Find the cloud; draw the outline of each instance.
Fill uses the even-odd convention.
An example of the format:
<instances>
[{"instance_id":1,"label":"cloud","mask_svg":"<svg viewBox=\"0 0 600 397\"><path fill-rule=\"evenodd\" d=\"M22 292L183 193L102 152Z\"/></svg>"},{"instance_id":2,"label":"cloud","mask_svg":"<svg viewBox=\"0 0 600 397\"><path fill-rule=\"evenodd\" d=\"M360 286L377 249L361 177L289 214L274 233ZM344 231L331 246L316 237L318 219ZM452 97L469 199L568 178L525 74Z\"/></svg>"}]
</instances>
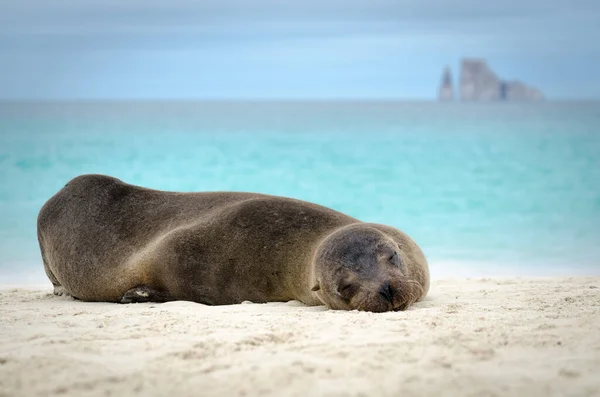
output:
<instances>
[{"instance_id":1,"label":"cloud","mask_svg":"<svg viewBox=\"0 0 600 397\"><path fill-rule=\"evenodd\" d=\"M582 25L594 29L596 23L589 17L599 15L600 6L592 1L576 1L506 0L502 2L484 2L480 0L446 0L437 2L422 0L328 0L283 1L279 0L174 0L170 2L151 0L130 0L126 2L111 0L55 0L51 2L36 0L4 0L0 14L0 46L17 51L39 50L44 51L81 51L115 49L200 49L206 46L301 39L323 39L340 37L357 38L364 36L397 37L417 37L430 34L468 35L516 37L523 35L546 37L556 34L553 21L570 28Z\"/></svg>"},{"instance_id":2,"label":"cloud","mask_svg":"<svg viewBox=\"0 0 600 397\"><path fill-rule=\"evenodd\" d=\"M232 28L243 26L263 25L282 28L289 25L293 31L305 25L308 30L313 25L343 22L373 28L380 24L401 27L405 24L423 24L431 28L439 24L468 24L519 18L542 19L549 16L589 15L591 11L598 12L600 8L594 1L575 1L555 0L551 2L536 0L506 0L502 2L485 2L478 0L443 0L435 2L424 0L331 0L327 1L317 0L290 1L272 0L175 0L168 2L152 0L130 0L126 2L111 0L55 0L51 2L36 0L4 0L0 17L0 30L6 32L25 32L30 29L41 30L45 33L86 32L103 30L128 31L162 28L178 30L182 28L218 26Z\"/></svg>"}]
</instances>

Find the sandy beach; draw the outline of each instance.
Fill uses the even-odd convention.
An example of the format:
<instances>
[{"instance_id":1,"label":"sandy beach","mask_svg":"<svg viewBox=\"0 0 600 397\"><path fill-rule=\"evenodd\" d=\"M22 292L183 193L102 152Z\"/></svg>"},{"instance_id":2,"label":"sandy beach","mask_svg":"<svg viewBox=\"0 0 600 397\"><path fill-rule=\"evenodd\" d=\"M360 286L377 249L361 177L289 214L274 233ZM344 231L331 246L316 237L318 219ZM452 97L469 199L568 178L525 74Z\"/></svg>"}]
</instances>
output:
<instances>
[{"instance_id":1,"label":"sandy beach","mask_svg":"<svg viewBox=\"0 0 600 397\"><path fill-rule=\"evenodd\" d=\"M161 304L130 304L88 303L51 295L50 287L4 288L0 291L0 396L7 396L313 396L526 396L600 396L600 277L589 278L500 278L435 280L427 299L406 311L380 314L334 311L321 307L307 307L297 302L262 304L245 303L240 305L213 307L182 301Z\"/></svg>"}]
</instances>

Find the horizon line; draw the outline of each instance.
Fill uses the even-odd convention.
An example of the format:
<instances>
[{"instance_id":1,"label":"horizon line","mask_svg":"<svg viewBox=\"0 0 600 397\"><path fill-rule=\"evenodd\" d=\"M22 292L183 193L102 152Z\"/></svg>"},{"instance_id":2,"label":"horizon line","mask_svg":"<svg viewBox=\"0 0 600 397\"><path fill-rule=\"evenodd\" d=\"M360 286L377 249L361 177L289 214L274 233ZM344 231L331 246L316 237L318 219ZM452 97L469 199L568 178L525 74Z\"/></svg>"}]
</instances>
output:
<instances>
[{"instance_id":1,"label":"horizon line","mask_svg":"<svg viewBox=\"0 0 600 397\"><path fill-rule=\"evenodd\" d=\"M231 97L165 98L110 98L102 97L96 98L90 97L88 98L0 98L0 104L5 104L28 103L32 104L55 103L86 103L145 102L149 103L180 102L226 102L233 103L237 102L242 103L255 102L259 103L286 102L296 103L301 102L369 102L373 103L382 102L426 103L453 104L518 104L567 103L600 102L600 97L578 98L546 98L539 100L503 100L473 101L457 99L449 101L427 98L387 97L326 97L276 97L272 98L266 97Z\"/></svg>"}]
</instances>

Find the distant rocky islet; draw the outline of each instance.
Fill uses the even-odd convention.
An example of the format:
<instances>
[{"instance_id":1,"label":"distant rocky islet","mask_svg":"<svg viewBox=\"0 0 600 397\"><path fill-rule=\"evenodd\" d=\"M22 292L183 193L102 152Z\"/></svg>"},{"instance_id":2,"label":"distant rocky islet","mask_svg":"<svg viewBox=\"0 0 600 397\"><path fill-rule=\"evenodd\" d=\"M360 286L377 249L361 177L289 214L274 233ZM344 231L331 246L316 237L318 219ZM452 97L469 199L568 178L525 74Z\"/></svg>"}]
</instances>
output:
<instances>
[{"instance_id":1,"label":"distant rocky islet","mask_svg":"<svg viewBox=\"0 0 600 397\"><path fill-rule=\"evenodd\" d=\"M512 101L539 101L545 98L543 93L537 89L527 85L519 81L506 81L499 78L483 59L463 59L461 63L459 93L459 100L466 102ZM443 72L438 95L438 100L446 102L455 100L455 92L452 75L450 68L446 67Z\"/></svg>"}]
</instances>

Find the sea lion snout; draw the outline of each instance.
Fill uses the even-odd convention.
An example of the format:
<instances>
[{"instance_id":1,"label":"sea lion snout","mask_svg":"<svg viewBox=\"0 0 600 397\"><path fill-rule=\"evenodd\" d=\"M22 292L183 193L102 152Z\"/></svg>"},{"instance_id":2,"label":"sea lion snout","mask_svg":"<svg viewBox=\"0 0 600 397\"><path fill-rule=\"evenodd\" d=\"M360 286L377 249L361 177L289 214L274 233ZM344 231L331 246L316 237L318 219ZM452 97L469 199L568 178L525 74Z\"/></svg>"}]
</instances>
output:
<instances>
[{"instance_id":1,"label":"sea lion snout","mask_svg":"<svg viewBox=\"0 0 600 397\"><path fill-rule=\"evenodd\" d=\"M370 288L369 283L365 283L365 287L357 293L350 303L354 307L359 310L375 312L398 311L403 311L410 305L416 301L417 296L421 290L411 282L402 277L394 277L389 280L379 284L379 288Z\"/></svg>"},{"instance_id":2,"label":"sea lion snout","mask_svg":"<svg viewBox=\"0 0 600 397\"><path fill-rule=\"evenodd\" d=\"M332 293L328 293L328 287L319 290L320 295L326 304L334 309L349 310L355 310L375 312L400 311L404 310L417 300L420 295L422 290L418 284L402 276L391 277L386 281L377 280L361 277L355 275L352 282L344 282L338 286L336 290Z\"/></svg>"},{"instance_id":3,"label":"sea lion snout","mask_svg":"<svg viewBox=\"0 0 600 397\"><path fill-rule=\"evenodd\" d=\"M384 282L380 289L379 290L379 295L388 302L393 305L394 301L394 297L397 293L390 283L391 282Z\"/></svg>"}]
</instances>

